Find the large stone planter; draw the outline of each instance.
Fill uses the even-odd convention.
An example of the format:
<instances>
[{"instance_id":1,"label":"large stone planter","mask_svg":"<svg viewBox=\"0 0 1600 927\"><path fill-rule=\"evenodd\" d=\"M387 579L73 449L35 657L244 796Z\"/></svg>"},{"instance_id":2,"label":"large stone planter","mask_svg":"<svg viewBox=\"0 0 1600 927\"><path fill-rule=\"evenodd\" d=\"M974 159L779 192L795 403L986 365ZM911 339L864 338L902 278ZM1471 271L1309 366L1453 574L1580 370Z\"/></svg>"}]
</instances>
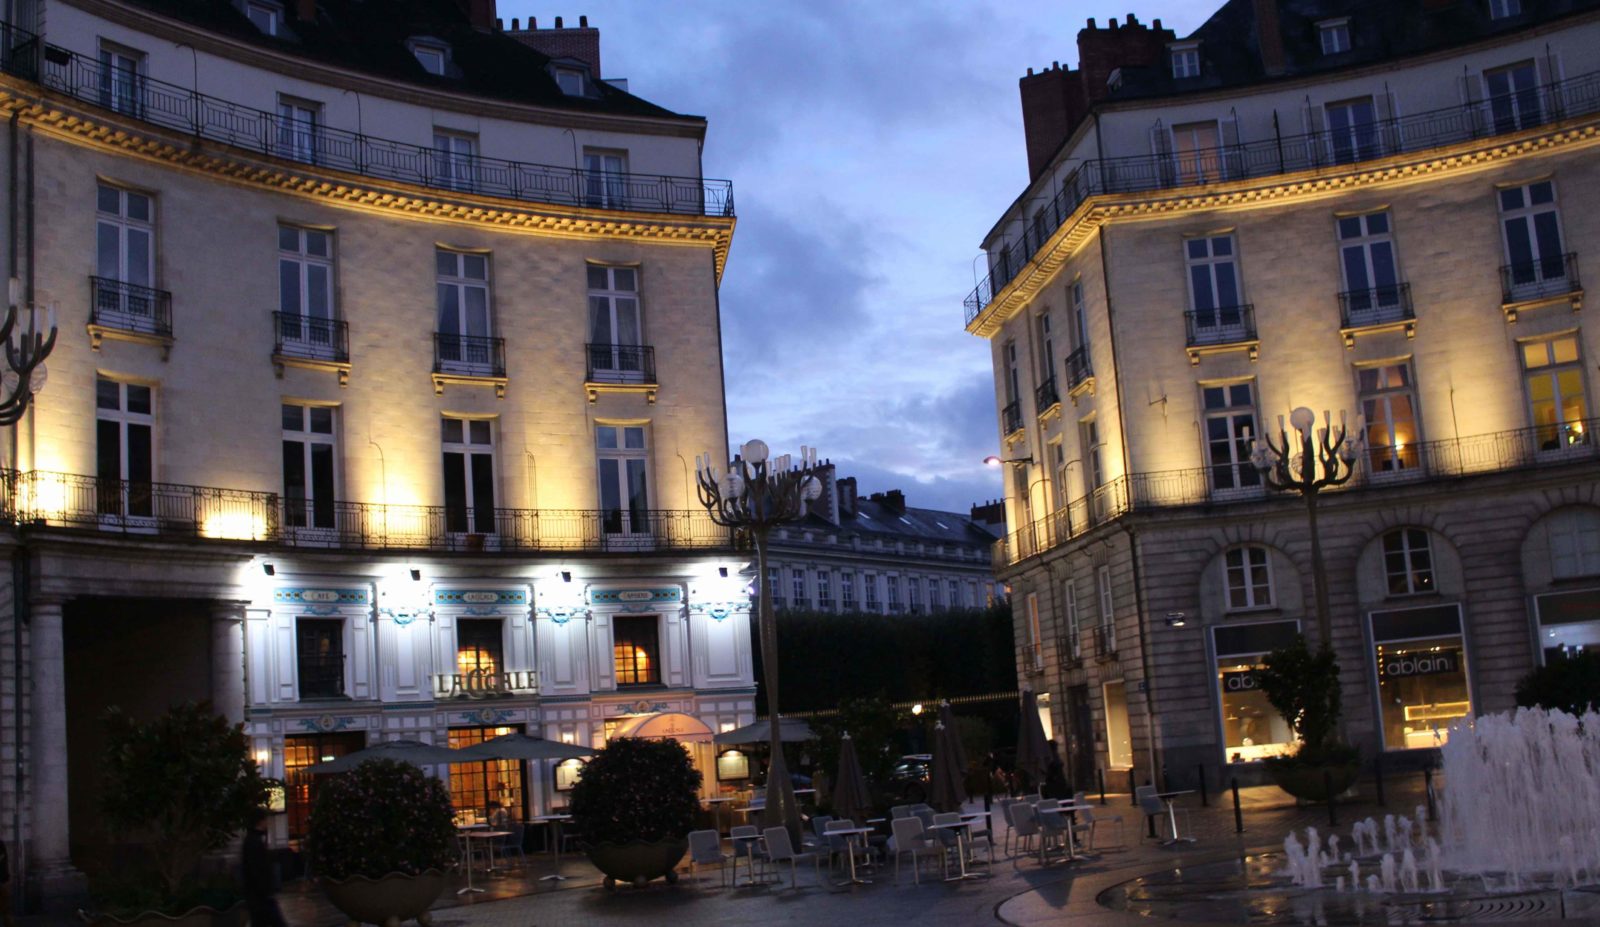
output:
<instances>
[{"instance_id":1,"label":"large stone planter","mask_svg":"<svg viewBox=\"0 0 1600 927\"><path fill-rule=\"evenodd\" d=\"M425 927L432 923L427 911L446 887L446 875L438 870L429 870L419 875L413 876L397 872L375 879L357 875L343 880L321 879L321 885L330 902L349 919L350 924L373 924L382 927L395 927L405 921L414 919Z\"/></svg>"},{"instance_id":2,"label":"large stone planter","mask_svg":"<svg viewBox=\"0 0 1600 927\"><path fill-rule=\"evenodd\" d=\"M676 881L676 867L687 851L687 841L681 838L669 839L654 842L630 841L624 844L604 843L587 845L586 850L590 860L605 876L605 888L613 888L617 882L626 882L641 887L654 878L665 877L669 883Z\"/></svg>"},{"instance_id":3,"label":"large stone planter","mask_svg":"<svg viewBox=\"0 0 1600 927\"><path fill-rule=\"evenodd\" d=\"M1310 802L1326 802L1330 799L1329 785L1332 789L1331 796L1337 796L1351 787L1359 776L1359 765L1355 763L1324 765L1314 765L1268 762L1266 766L1269 776L1278 787L1295 798Z\"/></svg>"}]
</instances>

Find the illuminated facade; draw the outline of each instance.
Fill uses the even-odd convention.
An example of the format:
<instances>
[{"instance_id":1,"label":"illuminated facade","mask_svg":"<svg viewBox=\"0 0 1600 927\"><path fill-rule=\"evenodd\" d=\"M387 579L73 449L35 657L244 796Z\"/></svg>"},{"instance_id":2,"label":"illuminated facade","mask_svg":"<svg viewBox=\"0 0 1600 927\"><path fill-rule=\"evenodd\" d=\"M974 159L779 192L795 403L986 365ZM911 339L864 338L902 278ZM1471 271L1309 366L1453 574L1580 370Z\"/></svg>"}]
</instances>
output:
<instances>
[{"instance_id":1,"label":"illuminated facade","mask_svg":"<svg viewBox=\"0 0 1600 927\"><path fill-rule=\"evenodd\" d=\"M1259 758L1291 748L1292 735L1254 685L1259 658L1303 629L1317 639L1306 504L1268 491L1250 458L1256 439L1299 405L1347 419L1366 442L1351 483L1320 498L1319 515L1349 732L1367 757L1434 746L1451 718L1512 707L1514 682L1537 664L1600 638L1600 503L1593 432L1600 335L1585 319L1580 271L1600 237L1600 8L1595 3L1464 0L1378 4L1230 0L1189 38L1129 19L1078 32L1079 67L1031 72L1020 81L1031 181L984 240L990 274L966 302L967 331L992 343L1009 528L996 550L997 575L1014 587L1021 674L1052 699L1053 721L1080 784L1104 771L1113 786L1166 771L1174 785L1259 776Z\"/></svg>"},{"instance_id":2,"label":"illuminated facade","mask_svg":"<svg viewBox=\"0 0 1600 927\"><path fill-rule=\"evenodd\" d=\"M650 105L601 75L597 32L588 26L502 30L489 0L320 5L307 0L191 4L156 0L58 0L6 4L0 102L10 119L0 153L11 182L9 271L30 301L56 305L61 329L45 387L7 449L6 504L15 567L3 619L0 819L31 890L44 899L70 894L104 834L95 802L104 705L151 715L176 699L205 699L244 724L265 771L290 783L279 837L302 834L310 787L303 767L385 738L465 745L509 729L592 746L644 715L670 716L686 740L753 720L746 564L698 506L683 463L726 444L717 293L735 223L730 184L701 177L705 121ZM499 763L450 769L457 805L473 813L534 814L565 803L549 764Z\"/></svg>"}]
</instances>

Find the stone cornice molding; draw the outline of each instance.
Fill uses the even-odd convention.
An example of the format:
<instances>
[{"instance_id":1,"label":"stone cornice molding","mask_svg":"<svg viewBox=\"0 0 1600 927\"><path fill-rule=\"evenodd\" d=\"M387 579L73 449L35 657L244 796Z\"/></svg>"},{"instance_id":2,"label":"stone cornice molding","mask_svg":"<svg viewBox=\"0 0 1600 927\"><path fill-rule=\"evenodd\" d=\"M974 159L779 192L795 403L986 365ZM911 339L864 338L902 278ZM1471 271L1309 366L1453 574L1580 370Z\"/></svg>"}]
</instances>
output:
<instances>
[{"instance_id":1,"label":"stone cornice molding","mask_svg":"<svg viewBox=\"0 0 1600 927\"><path fill-rule=\"evenodd\" d=\"M476 194L444 191L249 153L135 121L119 124L9 76L0 76L0 118L20 112L22 120L42 134L72 144L179 168L231 182L255 186L395 218L450 222L568 240L619 239L654 244L713 248L719 284L736 222L735 217L669 216L530 203Z\"/></svg>"},{"instance_id":2,"label":"stone cornice molding","mask_svg":"<svg viewBox=\"0 0 1600 927\"><path fill-rule=\"evenodd\" d=\"M1269 208L1333 197L1360 189L1381 188L1484 171L1523 158L1567 150L1580 150L1600 144L1600 120L1592 119L1553 130L1543 129L1523 136L1498 139L1495 145L1476 140L1364 163L1357 169L1331 173L1326 168L1200 187L1188 194L1170 189L1127 194L1098 194L1088 197L966 329L970 334L991 339L998 335L1004 323L1019 314L1047 286L1051 284L1070 259L1077 255L1100 227L1108 222L1157 221L1193 213Z\"/></svg>"},{"instance_id":3,"label":"stone cornice molding","mask_svg":"<svg viewBox=\"0 0 1600 927\"><path fill-rule=\"evenodd\" d=\"M272 71L298 79L314 81L334 89L367 94L417 106L555 127L705 139L706 119L696 116L647 116L624 114L598 114L498 100L402 83L312 59L279 53L115 0L63 0L70 5L120 25L235 62Z\"/></svg>"}]
</instances>

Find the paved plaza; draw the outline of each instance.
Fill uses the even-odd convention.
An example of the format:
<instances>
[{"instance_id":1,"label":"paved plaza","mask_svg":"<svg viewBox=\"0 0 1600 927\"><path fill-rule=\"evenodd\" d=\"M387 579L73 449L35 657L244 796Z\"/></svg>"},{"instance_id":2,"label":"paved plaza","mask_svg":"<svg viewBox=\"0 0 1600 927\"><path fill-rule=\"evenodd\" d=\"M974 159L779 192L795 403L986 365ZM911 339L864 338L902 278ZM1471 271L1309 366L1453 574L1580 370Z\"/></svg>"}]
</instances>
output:
<instances>
[{"instance_id":1,"label":"paved plaza","mask_svg":"<svg viewBox=\"0 0 1600 927\"><path fill-rule=\"evenodd\" d=\"M790 890L789 883L753 888L723 888L715 871L670 886L658 881L642 890L603 891L598 874L580 855L562 861L566 882L538 881L554 867L543 854L530 854L523 872L487 880L485 895L457 896L453 889L435 906L435 923L441 927L583 927L624 923L700 925L771 923L866 925L1053 924L1070 917L1091 916L1097 925L1148 923L1148 919L1107 910L1096 901L1104 890L1148 872L1238 855L1245 850L1279 848L1288 829L1327 825L1326 807L1300 807L1274 787L1242 789L1241 800L1246 833L1236 835L1231 797L1226 793L1210 795L1210 807L1201 807L1197 796L1188 797L1189 823L1197 842L1180 850L1166 849L1141 834L1143 820L1124 795L1108 796L1107 813L1124 817L1124 846L1102 846L1095 859L1040 868L1036 857L997 860L991 878L947 884L926 873L920 887L912 884L908 862L896 886L892 866L872 873L873 885L838 888L825 867L820 887L808 866L801 869L799 890ZM1341 833L1356 819L1386 812L1409 815L1423 797L1420 777L1388 782L1386 810L1372 802L1371 789L1338 810ZM338 914L308 886L292 886L283 896L285 913L293 927L332 927L343 923ZM1115 826L1103 827L1102 843L1116 843Z\"/></svg>"}]
</instances>

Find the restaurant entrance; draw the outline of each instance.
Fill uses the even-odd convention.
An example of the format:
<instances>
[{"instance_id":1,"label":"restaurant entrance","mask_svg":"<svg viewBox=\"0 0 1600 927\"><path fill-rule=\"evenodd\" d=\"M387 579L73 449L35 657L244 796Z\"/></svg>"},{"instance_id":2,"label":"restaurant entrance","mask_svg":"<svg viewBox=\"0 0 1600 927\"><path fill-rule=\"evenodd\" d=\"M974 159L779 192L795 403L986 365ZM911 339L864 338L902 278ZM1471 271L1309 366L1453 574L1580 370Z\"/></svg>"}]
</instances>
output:
<instances>
[{"instance_id":1,"label":"restaurant entrance","mask_svg":"<svg viewBox=\"0 0 1600 927\"><path fill-rule=\"evenodd\" d=\"M335 759L366 747L366 735L358 731L357 732L317 733L286 736L284 742L285 787L285 805L288 833L290 840L303 840L308 830L309 815L315 799L319 777L305 771L310 766Z\"/></svg>"}]
</instances>

